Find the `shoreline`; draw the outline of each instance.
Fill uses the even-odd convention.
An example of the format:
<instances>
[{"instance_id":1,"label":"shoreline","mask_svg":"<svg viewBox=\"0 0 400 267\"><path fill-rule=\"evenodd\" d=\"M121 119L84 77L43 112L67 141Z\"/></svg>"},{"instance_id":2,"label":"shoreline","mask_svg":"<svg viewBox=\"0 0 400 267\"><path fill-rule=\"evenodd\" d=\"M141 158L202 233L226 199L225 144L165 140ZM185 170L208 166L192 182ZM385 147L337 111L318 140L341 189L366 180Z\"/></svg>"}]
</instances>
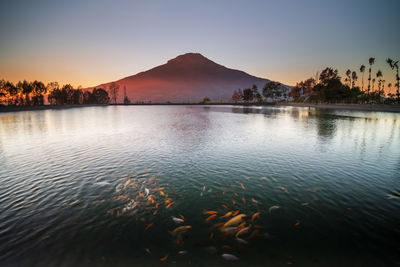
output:
<instances>
[{"instance_id":1,"label":"shoreline","mask_svg":"<svg viewBox=\"0 0 400 267\"><path fill-rule=\"evenodd\" d=\"M225 106L260 106L283 107L303 107L325 109L334 109L360 111L385 112L400 113L400 105L382 105L360 104L318 104L296 103L133 103L131 104L102 104L68 105L56 105L34 106L21 106L23 107L15 106L0 106L0 113L10 112L27 111L54 110L58 110L75 108L94 107L119 106L181 106L185 105L196 106L224 105Z\"/></svg>"},{"instance_id":2,"label":"shoreline","mask_svg":"<svg viewBox=\"0 0 400 267\"><path fill-rule=\"evenodd\" d=\"M283 106L304 107L314 108L325 109L338 109L342 110L359 111L383 112L385 112L400 113L400 105L383 105L361 104L318 104L296 103L278 103L277 106Z\"/></svg>"}]
</instances>

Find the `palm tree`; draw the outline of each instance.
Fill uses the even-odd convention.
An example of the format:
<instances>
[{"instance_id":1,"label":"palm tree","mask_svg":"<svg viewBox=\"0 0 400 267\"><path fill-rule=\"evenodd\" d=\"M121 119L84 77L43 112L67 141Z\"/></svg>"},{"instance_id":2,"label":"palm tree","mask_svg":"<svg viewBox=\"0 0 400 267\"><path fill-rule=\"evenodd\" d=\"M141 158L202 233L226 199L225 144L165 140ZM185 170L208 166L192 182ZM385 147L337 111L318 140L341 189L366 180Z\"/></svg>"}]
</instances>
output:
<instances>
[{"instance_id":1,"label":"palm tree","mask_svg":"<svg viewBox=\"0 0 400 267\"><path fill-rule=\"evenodd\" d=\"M351 71L349 68L346 72L346 73L347 78L344 80L349 82L349 88L351 85Z\"/></svg>"},{"instance_id":2,"label":"palm tree","mask_svg":"<svg viewBox=\"0 0 400 267\"><path fill-rule=\"evenodd\" d=\"M356 72L354 70L352 73L352 87L353 89L355 85L355 81L357 81L358 77Z\"/></svg>"},{"instance_id":3,"label":"palm tree","mask_svg":"<svg viewBox=\"0 0 400 267\"><path fill-rule=\"evenodd\" d=\"M368 94L370 93L371 85L370 87L371 79L371 72L372 66L375 62L375 58L371 57L370 59L369 57L369 66L370 64L369 71L368 86Z\"/></svg>"},{"instance_id":4,"label":"palm tree","mask_svg":"<svg viewBox=\"0 0 400 267\"><path fill-rule=\"evenodd\" d=\"M379 100L380 102L381 88L381 84L382 78L381 80L382 74L382 73L379 69L376 74L376 76L378 80L378 92Z\"/></svg>"},{"instance_id":5,"label":"palm tree","mask_svg":"<svg viewBox=\"0 0 400 267\"><path fill-rule=\"evenodd\" d=\"M363 65L360 66L360 71L362 74L362 91L364 91L364 78L365 66Z\"/></svg>"},{"instance_id":6,"label":"palm tree","mask_svg":"<svg viewBox=\"0 0 400 267\"><path fill-rule=\"evenodd\" d=\"M399 69L398 64L399 60L395 61L389 58L386 61L392 69L392 70L396 69L396 82L395 86L397 86L397 90L396 94L397 96L397 100L400 101L400 84Z\"/></svg>"},{"instance_id":7,"label":"palm tree","mask_svg":"<svg viewBox=\"0 0 400 267\"><path fill-rule=\"evenodd\" d=\"M372 81L372 91L374 91L375 78L373 78Z\"/></svg>"},{"instance_id":8,"label":"palm tree","mask_svg":"<svg viewBox=\"0 0 400 267\"><path fill-rule=\"evenodd\" d=\"M382 95L385 96L385 90L384 92L385 84L385 80L382 80Z\"/></svg>"}]
</instances>

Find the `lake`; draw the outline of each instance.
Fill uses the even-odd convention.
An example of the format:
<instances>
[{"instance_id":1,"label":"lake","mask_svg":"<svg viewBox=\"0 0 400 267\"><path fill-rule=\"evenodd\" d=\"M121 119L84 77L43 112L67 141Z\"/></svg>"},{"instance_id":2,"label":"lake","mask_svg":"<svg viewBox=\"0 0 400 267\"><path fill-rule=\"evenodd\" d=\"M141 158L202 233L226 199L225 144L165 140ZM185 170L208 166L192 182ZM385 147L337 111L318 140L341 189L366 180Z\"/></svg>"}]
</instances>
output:
<instances>
[{"instance_id":1,"label":"lake","mask_svg":"<svg viewBox=\"0 0 400 267\"><path fill-rule=\"evenodd\" d=\"M181 266L400 266L400 114L290 107L189 106L106 106L50 110L0 113L0 266L152 266L156 265ZM231 254L239 259L228 262L221 254ZM234 215L245 214L234 222L226 224Z\"/></svg>"}]
</instances>

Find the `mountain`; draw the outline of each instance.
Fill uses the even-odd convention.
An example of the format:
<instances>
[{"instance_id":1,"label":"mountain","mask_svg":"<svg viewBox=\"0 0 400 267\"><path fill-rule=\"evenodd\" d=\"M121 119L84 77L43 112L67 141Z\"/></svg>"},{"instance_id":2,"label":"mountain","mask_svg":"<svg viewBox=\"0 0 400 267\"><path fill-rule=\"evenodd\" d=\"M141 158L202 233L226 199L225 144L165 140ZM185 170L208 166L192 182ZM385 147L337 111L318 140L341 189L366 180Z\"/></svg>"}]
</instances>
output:
<instances>
[{"instance_id":1,"label":"mountain","mask_svg":"<svg viewBox=\"0 0 400 267\"><path fill-rule=\"evenodd\" d=\"M261 92L263 87L269 80L253 76L241 71L227 68L210 60L198 53L187 53L170 60L165 64L156 67L147 71L115 81L120 87L118 95L118 102L122 102L124 94L124 88L125 86L127 95L132 102L146 102L150 101L155 102L197 102L205 97L209 97L212 101L223 100L230 101L234 90L246 88L256 84ZM96 86L94 87L108 89L111 82Z\"/></svg>"}]
</instances>

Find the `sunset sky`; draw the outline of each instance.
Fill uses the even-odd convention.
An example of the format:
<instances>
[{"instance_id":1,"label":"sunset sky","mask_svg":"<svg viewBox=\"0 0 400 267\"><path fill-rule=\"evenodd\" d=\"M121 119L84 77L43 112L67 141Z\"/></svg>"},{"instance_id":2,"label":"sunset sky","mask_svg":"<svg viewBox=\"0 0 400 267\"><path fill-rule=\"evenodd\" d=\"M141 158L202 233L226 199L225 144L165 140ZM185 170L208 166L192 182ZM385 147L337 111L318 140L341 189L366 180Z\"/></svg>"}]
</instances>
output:
<instances>
[{"instance_id":1,"label":"sunset sky","mask_svg":"<svg viewBox=\"0 0 400 267\"><path fill-rule=\"evenodd\" d=\"M253 75L283 82L290 85L314 75L319 70L327 66L338 68L343 77L345 69L358 70L361 64L368 65L368 58L372 56L377 60L374 70L381 69L387 82L394 80L394 73L385 62L386 57L400 60L399 10L400 0L372 1L309 1L305 0L267 1L97 1L34 1L6 0L1 3L0 30L0 77L15 82L23 79L47 82L54 81L87 87L123 78L165 63L169 59L188 52L197 52L222 65L245 71Z\"/></svg>"}]
</instances>

